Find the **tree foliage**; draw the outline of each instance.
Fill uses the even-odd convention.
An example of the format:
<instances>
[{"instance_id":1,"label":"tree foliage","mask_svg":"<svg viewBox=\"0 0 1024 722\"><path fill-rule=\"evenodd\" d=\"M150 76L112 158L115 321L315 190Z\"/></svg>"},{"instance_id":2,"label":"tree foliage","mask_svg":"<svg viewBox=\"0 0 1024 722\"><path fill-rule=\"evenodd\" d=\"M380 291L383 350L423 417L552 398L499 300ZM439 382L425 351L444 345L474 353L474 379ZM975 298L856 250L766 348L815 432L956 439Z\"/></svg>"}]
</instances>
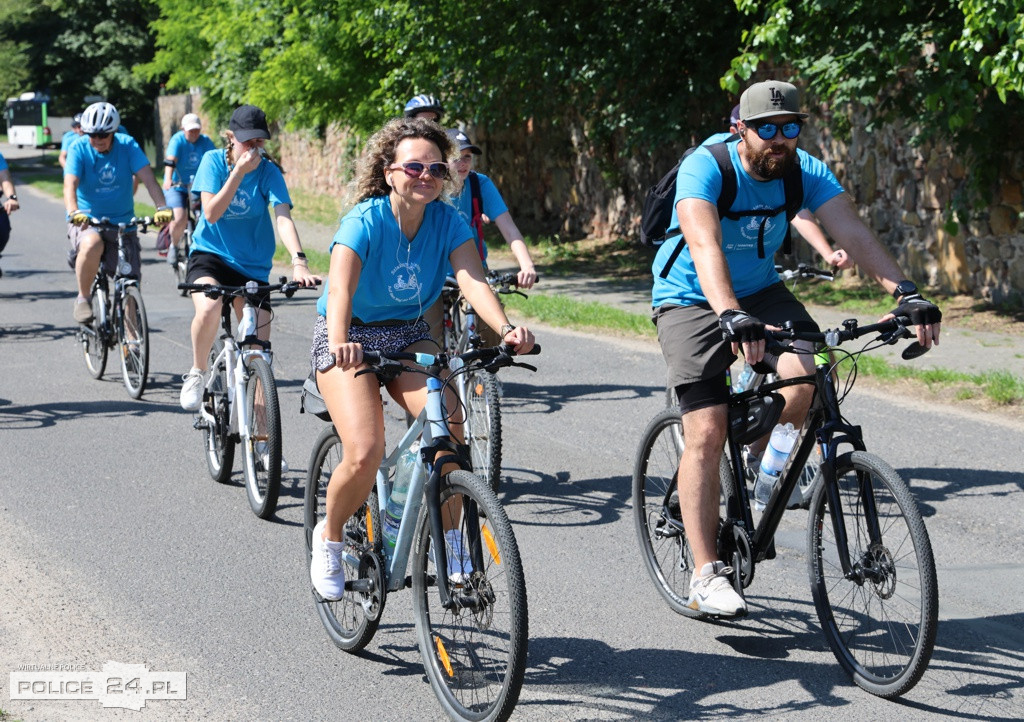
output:
<instances>
[{"instance_id":1,"label":"tree foliage","mask_svg":"<svg viewBox=\"0 0 1024 722\"><path fill-rule=\"evenodd\" d=\"M117 106L126 127L138 137L150 137L152 133L153 101L158 86L133 73L133 66L152 57L153 50L148 25L157 15L154 0L107 0L101 3L78 0L6 0L0 18L0 69L6 64L14 70L2 80L10 95L30 90L46 91L55 100L53 115L69 115L82 110L85 96L100 95ZM10 56L2 50L6 47L13 48Z\"/></svg>"},{"instance_id":2,"label":"tree foliage","mask_svg":"<svg viewBox=\"0 0 1024 722\"><path fill-rule=\"evenodd\" d=\"M286 6L266 0L213 0L200 11L184 0L162 2L160 19L153 24L158 49L154 61L142 69L151 77L166 78L169 87L203 86L204 97L222 112L243 100L260 104L271 115L297 126L316 127L339 120L365 132L398 113L411 95L425 91L442 97L447 118L502 126L532 118L556 124L570 118L582 122L589 137L600 144L614 138L626 147L686 137L700 124L717 126L730 105L717 85L739 40L735 8L688 0L684 2L595 3L587 1L497 0L484 6L448 0L295 0Z\"/></svg>"},{"instance_id":3,"label":"tree foliage","mask_svg":"<svg viewBox=\"0 0 1024 722\"><path fill-rule=\"evenodd\" d=\"M742 37L744 46L721 81L724 88L735 90L764 66L791 66L818 98L833 104L851 102L866 106L880 123L896 119L911 121L917 129L916 141L946 138L969 160L974 169L972 192L984 201L1007 149L1022 147L1018 129L1024 120L1024 17L1019 0L905 0L895 3L854 0L735 0L739 10L757 21Z\"/></svg>"}]
</instances>

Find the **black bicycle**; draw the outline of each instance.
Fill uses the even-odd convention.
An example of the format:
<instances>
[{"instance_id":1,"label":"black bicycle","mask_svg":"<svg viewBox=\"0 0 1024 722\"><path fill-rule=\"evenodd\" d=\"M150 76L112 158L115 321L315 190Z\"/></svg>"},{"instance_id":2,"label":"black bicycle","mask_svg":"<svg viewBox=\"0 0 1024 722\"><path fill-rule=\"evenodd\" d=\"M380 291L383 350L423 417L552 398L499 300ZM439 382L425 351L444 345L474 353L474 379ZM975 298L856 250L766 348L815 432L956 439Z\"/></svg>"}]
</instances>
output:
<instances>
[{"instance_id":1,"label":"black bicycle","mask_svg":"<svg viewBox=\"0 0 1024 722\"><path fill-rule=\"evenodd\" d=\"M857 360L862 353L910 336L909 318L900 318L860 327L855 320L844 321L843 328L819 333L784 330L766 333L773 353L800 352L781 342L799 340L814 342L815 374L768 383L730 396L727 452L720 465L722 506L717 541L719 557L732 565L734 589L740 594L752 583L756 564L774 556L774 535L807 460L818 446L822 458L808 515L808 569L816 611L832 652L857 685L887 699L903 695L917 683L929 663L937 628L938 598L935 564L927 531L909 486L889 464L866 450L860 427L851 424L840 414L840 405L855 381ZM660 594L674 611L687 616L705 616L687 605L694 561L681 516L678 493L678 465L684 445L679 408L663 411L648 424L638 451L633 474L633 514L644 563ZM802 433L756 526L746 485L735 481L743 478L742 445L764 436L776 425L784 402L778 390L786 386L813 383L815 395ZM832 347L870 334L876 337L855 353ZM904 352L904 358L914 358L925 350L914 342ZM847 369L845 386L840 392L833 371ZM842 360L835 364L829 351L837 353Z\"/></svg>"},{"instance_id":2,"label":"black bicycle","mask_svg":"<svg viewBox=\"0 0 1024 722\"><path fill-rule=\"evenodd\" d=\"M87 368L93 378L99 379L105 371L109 349L118 348L120 357L123 383L130 396L138 400L144 393L148 377L149 353L149 334L148 321L138 279L132 276L132 268L126 254L125 237L127 233L137 230L144 233L152 222L151 218L133 218L127 223L111 223L108 218L90 219L89 225L100 231L117 231L117 262L111 284L101 263L91 287L92 321L79 327L75 335L82 347Z\"/></svg>"}]
</instances>

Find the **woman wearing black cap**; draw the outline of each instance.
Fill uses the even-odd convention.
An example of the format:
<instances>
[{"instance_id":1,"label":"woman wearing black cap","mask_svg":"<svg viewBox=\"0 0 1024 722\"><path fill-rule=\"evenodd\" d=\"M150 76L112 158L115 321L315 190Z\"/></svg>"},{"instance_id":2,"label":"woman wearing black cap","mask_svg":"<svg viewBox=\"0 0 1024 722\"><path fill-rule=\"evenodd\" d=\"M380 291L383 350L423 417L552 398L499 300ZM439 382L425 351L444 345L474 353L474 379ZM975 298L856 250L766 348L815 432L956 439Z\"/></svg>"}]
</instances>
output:
<instances>
[{"instance_id":1,"label":"woman wearing black cap","mask_svg":"<svg viewBox=\"0 0 1024 722\"><path fill-rule=\"evenodd\" d=\"M307 286L315 285L319 278L310 274L296 229L290 214L291 201L280 168L266 156L263 147L270 136L265 113L254 105L243 105L234 111L227 131L222 133L227 145L223 152L211 151L202 156L191 190L201 195L202 211L194 233L186 277L188 283L242 285L251 280L264 284L268 282L276 246L274 228L267 209L271 204L281 240L292 255L293 280ZM194 292L195 315L191 327L193 366L185 376L180 398L181 407L194 412L201 404L208 356L217 333L221 301ZM258 317L258 337L269 339L269 299L264 299ZM235 309L241 314L240 300Z\"/></svg>"}]
</instances>

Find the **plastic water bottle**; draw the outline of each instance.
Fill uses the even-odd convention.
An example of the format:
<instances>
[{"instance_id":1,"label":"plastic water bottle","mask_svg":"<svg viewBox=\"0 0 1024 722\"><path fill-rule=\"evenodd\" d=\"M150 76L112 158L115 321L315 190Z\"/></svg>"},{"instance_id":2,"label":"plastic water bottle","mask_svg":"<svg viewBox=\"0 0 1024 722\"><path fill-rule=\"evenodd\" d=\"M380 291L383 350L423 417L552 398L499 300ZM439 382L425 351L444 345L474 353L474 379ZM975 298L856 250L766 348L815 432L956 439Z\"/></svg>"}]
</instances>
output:
<instances>
[{"instance_id":1,"label":"plastic water bottle","mask_svg":"<svg viewBox=\"0 0 1024 722\"><path fill-rule=\"evenodd\" d=\"M783 425L776 425L772 432L769 443L762 458L757 478L754 487L754 509L760 511L765 508L785 464L794 446L799 434L790 422Z\"/></svg>"},{"instance_id":2,"label":"plastic water bottle","mask_svg":"<svg viewBox=\"0 0 1024 722\"><path fill-rule=\"evenodd\" d=\"M733 391L737 393L741 392L747 389L750 382L755 372L749 363L745 363L742 371L733 387Z\"/></svg>"},{"instance_id":3,"label":"plastic water bottle","mask_svg":"<svg viewBox=\"0 0 1024 722\"><path fill-rule=\"evenodd\" d=\"M385 508L385 513L383 517L383 536L386 553L389 558L394 551L400 524L403 514L409 488L414 471L419 462L419 441L412 444L399 458L396 464L392 490Z\"/></svg>"}]
</instances>

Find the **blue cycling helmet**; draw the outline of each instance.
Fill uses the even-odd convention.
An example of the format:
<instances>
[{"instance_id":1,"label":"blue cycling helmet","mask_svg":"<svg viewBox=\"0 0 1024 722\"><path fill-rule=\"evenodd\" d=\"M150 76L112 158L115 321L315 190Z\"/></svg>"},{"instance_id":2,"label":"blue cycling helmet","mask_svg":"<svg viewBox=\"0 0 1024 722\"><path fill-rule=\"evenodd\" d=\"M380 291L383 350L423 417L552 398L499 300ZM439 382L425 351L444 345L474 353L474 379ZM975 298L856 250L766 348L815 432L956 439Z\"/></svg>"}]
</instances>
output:
<instances>
[{"instance_id":1,"label":"blue cycling helmet","mask_svg":"<svg viewBox=\"0 0 1024 722\"><path fill-rule=\"evenodd\" d=\"M421 112L433 112L437 114L437 122L440 122L443 111L443 107L438 99L431 95L421 94L414 97L405 105L404 112L405 117L410 118Z\"/></svg>"}]
</instances>

